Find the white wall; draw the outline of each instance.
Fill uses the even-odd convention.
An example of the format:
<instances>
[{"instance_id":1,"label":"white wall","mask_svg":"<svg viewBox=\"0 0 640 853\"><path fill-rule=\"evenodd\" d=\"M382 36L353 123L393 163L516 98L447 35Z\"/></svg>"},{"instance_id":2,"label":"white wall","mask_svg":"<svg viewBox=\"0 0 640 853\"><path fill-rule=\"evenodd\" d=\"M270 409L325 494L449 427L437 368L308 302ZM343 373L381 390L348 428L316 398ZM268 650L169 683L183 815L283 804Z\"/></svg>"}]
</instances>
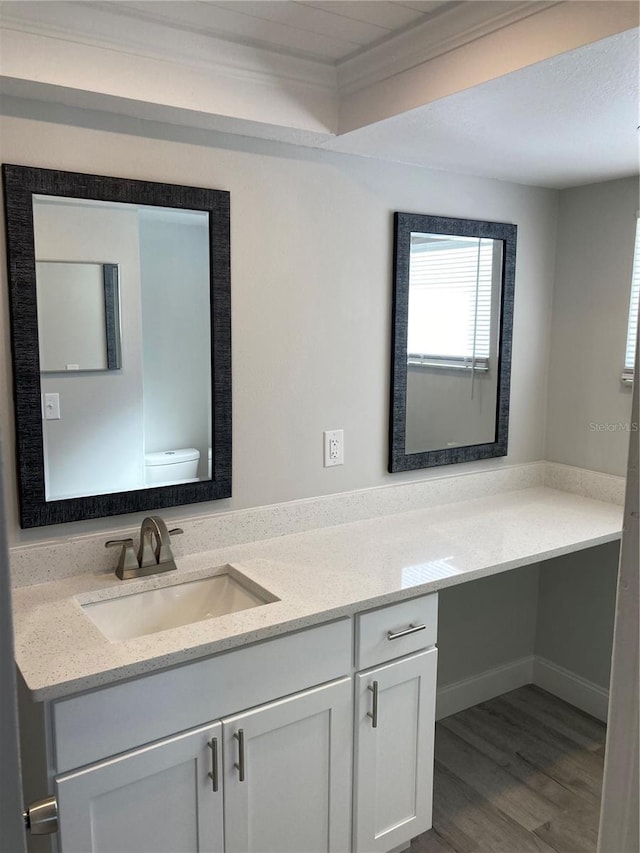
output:
<instances>
[{"instance_id":1,"label":"white wall","mask_svg":"<svg viewBox=\"0 0 640 853\"><path fill-rule=\"evenodd\" d=\"M386 473L391 309L392 215L395 210L507 221L519 224L509 457L471 466L477 468L536 460L543 456L548 338L552 295L557 193L551 191L351 157L234 140L220 142L251 150L233 150L11 117L5 117L0 128L3 161L219 188L231 191L233 354L233 500L224 505L238 508L442 475L443 469L391 475ZM86 522L40 531L19 531L15 505L10 507L9 530L13 541L32 541L79 530L105 529L126 523L126 518ZM322 468L322 430L345 429L346 460L343 467ZM2 399L9 400L11 370L6 342L1 373ZM11 405L1 407L7 438L7 457L11 460L13 428ZM8 495L15 495L13 465L8 466ZM193 513L224 509L219 505L198 505Z\"/></svg>"},{"instance_id":2,"label":"white wall","mask_svg":"<svg viewBox=\"0 0 640 853\"><path fill-rule=\"evenodd\" d=\"M624 362L638 196L638 178L629 178L565 190L560 193L555 289L553 301L546 446L546 459L622 476L626 473L629 433L619 426L629 423L631 407L631 387L620 382Z\"/></svg>"},{"instance_id":3,"label":"white wall","mask_svg":"<svg viewBox=\"0 0 640 853\"><path fill-rule=\"evenodd\" d=\"M43 375L41 384L43 393L58 393L60 397L61 420L43 421L46 453L48 499L140 488L143 482L142 357L140 342L140 304L137 214L133 211L84 205L75 206L46 203L34 207L37 258L51 260L110 262L120 264L121 317L122 321L122 370L112 371Z\"/></svg>"}]
</instances>

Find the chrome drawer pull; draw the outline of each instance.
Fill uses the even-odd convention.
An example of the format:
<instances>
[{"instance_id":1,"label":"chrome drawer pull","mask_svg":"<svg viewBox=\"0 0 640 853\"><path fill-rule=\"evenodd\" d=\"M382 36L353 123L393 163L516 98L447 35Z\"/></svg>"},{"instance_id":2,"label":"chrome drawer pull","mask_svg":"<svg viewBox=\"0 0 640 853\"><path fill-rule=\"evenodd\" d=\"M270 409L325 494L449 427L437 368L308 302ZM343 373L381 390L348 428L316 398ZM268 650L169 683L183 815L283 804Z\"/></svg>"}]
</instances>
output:
<instances>
[{"instance_id":1,"label":"chrome drawer pull","mask_svg":"<svg viewBox=\"0 0 640 853\"><path fill-rule=\"evenodd\" d=\"M387 631L387 638L389 641L397 639L426 629L426 624L415 625L411 622L409 628L397 632Z\"/></svg>"},{"instance_id":2,"label":"chrome drawer pull","mask_svg":"<svg viewBox=\"0 0 640 853\"><path fill-rule=\"evenodd\" d=\"M212 781L212 791L217 793L219 789L218 772L218 739L213 737L209 743L208 741L208 746L212 751L212 770L208 774Z\"/></svg>"},{"instance_id":3,"label":"chrome drawer pull","mask_svg":"<svg viewBox=\"0 0 640 853\"><path fill-rule=\"evenodd\" d=\"M371 718L372 722L372 728L377 728L378 724L378 681L374 680L371 685L368 685L368 690L373 693L372 706L372 711L367 712L367 716Z\"/></svg>"},{"instance_id":4,"label":"chrome drawer pull","mask_svg":"<svg viewBox=\"0 0 640 853\"><path fill-rule=\"evenodd\" d=\"M234 738L238 739L238 763L234 763L234 767L238 770L238 777L240 782L245 781L245 756L244 733L243 729L239 729L237 733L234 734Z\"/></svg>"}]
</instances>

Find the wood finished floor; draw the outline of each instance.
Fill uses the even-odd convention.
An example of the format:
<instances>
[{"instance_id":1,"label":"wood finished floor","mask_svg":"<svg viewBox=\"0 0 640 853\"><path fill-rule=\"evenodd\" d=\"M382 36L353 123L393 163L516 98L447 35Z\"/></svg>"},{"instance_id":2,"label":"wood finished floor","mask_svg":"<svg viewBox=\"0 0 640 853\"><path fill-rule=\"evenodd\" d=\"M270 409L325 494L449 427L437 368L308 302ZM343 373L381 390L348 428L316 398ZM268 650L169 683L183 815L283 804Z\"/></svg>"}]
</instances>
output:
<instances>
[{"instance_id":1,"label":"wood finished floor","mask_svg":"<svg viewBox=\"0 0 640 853\"><path fill-rule=\"evenodd\" d=\"M606 728L604 724L531 684L442 720L436 726L433 828L412 841L411 853L590 853L596 850Z\"/></svg>"}]
</instances>

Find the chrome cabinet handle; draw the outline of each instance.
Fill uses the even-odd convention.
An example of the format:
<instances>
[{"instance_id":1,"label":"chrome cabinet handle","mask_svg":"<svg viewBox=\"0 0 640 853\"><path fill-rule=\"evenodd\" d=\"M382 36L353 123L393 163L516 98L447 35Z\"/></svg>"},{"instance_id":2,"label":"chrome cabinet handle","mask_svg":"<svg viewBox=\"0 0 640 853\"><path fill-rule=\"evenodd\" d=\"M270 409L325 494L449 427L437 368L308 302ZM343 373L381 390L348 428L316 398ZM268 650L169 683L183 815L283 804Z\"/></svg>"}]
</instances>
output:
<instances>
[{"instance_id":1,"label":"chrome cabinet handle","mask_svg":"<svg viewBox=\"0 0 640 853\"><path fill-rule=\"evenodd\" d=\"M410 623L409 628L397 632L387 631L387 638L389 641L397 639L426 629L427 626L425 624L417 625Z\"/></svg>"},{"instance_id":2,"label":"chrome cabinet handle","mask_svg":"<svg viewBox=\"0 0 640 853\"><path fill-rule=\"evenodd\" d=\"M372 722L372 728L377 728L378 724L378 681L374 680L371 685L368 685L368 690L372 692L373 696L372 703L372 711L367 712L367 716L371 718Z\"/></svg>"},{"instance_id":3,"label":"chrome cabinet handle","mask_svg":"<svg viewBox=\"0 0 640 853\"><path fill-rule=\"evenodd\" d=\"M212 781L212 792L218 792L219 788L218 761L218 738L213 738L207 743L212 752L212 770L207 774Z\"/></svg>"},{"instance_id":4,"label":"chrome cabinet handle","mask_svg":"<svg viewBox=\"0 0 640 853\"><path fill-rule=\"evenodd\" d=\"M245 754L244 733L243 729L239 729L234 735L238 742L238 762L233 765L238 771L239 777L239 781L242 782L245 780Z\"/></svg>"},{"instance_id":5,"label":"chrome cabinet handle","mask_svg":"<svg viewBox=\"0 0 640 853\"><path fill-rule=\"evenodd\" d=\"M53 834L58 831L58 805L55 797L49 797L32 803L31 803L23 813L23 817L25 829L32 835L44 835Z\"/></svg>"}]
</instances>

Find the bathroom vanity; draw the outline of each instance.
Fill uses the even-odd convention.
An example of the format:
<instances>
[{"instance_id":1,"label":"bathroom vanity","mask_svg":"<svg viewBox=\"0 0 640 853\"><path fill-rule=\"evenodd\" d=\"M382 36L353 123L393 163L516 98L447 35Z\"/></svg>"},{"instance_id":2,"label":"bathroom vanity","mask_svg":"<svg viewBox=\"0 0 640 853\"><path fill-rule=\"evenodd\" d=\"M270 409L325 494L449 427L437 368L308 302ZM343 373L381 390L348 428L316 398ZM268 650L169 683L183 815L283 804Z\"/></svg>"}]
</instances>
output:
<instances>
[{"instance_id":1,"label":"bathroom vanity","mask_svg":"<svg viewBox=\"0 0 640 853\"><path fill-rule=\"evenodd\" d=\"M52 702L49 708L51 742L50 769L59 810L59 842L61 851L125 850L182 851L343 851L351 849L352 752L356 749L353 781L354 851L388 851L430 827L435 702L437 593L305 630L86 694ZM353 725L354 683L356 712ZM356 658L352 655L354 630Z\"/></svg>"},{"instance_id":2,"label":"bathroom vanity","mask_svg":"<svg viewBox=\"0 0 640 853\"><path fill-rule=\"evenodd\" d=\"M58 807L58 831L53 842L59 853L98 851L216 851L297 853L301 850L364 853L398 851L431 826L432 781L437 649L437 590L620 538L621 507L548 488L532 488L178 557L178 571L164 577L121 582L111 575L90 573L15 590L16 654L27 687L26 698L37 719L31 732L22 731L32 744L42 737L43 768L36 796L55 795ZM272 596L264 605L121 641L109 641L82 609L85 604L200 579L229 566Z\"/></svg>"}]
</instances>

